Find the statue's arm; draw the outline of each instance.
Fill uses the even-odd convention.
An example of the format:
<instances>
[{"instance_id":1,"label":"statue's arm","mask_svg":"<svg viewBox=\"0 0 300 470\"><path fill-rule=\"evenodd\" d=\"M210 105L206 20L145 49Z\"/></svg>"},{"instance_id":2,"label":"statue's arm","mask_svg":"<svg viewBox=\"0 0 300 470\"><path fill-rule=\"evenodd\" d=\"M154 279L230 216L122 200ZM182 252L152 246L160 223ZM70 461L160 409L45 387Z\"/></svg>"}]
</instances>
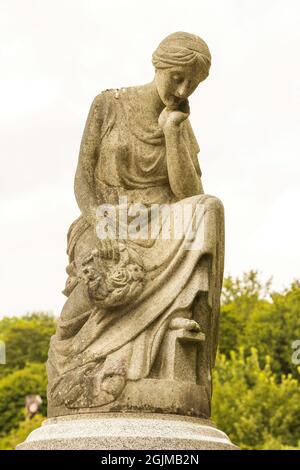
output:
<instances>
[{"instance_id":1,"label":"statue's arm","mask_svg":"<svg viewBox=\"0 0 300 470\"><path fill-rule=\"evenodd\" d=\"M75 196L79 207L83 215L90 224L94 224L95 220L97 205L97 199L95 191L94 174L99 154L100 138L100 134L102 123L102 96L100 93L94 100L91 106L85 127L81 143L77 168L76 170L74 186Z\"/></svg>"},{"instance_id":2,"label":"statue's arm","mask_svg":"<svg viewBox=\"0 0 300 470\"><path fill-rule=\"evenodd\" d=\"M164 128L165 139L166 143L166 152L167 166L171 190L178 199L181 199L203 193L203 189L201 181L201 173L198 165L196 167L193 161L198 156L191 156L183 135L183 124L178 125L174 124Z\"/></svg>"}]
</instances>

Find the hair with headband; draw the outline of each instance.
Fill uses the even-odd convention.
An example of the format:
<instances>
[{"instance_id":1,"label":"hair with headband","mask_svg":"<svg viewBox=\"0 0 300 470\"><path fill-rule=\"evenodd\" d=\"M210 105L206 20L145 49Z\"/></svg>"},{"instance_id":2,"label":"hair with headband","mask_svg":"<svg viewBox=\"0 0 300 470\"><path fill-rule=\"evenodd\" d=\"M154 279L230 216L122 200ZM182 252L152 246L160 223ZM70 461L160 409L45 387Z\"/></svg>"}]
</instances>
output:
<instances>
[{"instance_id":1,"label":"hair with headband","mask_svg":"<svg viewBox=\"0 0 300 470\"><path fill-rule=\"evenodd\" d=\"M175 66L183 66L191 63L196 60L198 60L202 66L203 73L206 77L208 76L211 63L211 55L208 47L204 40L197 36L186 32L176 32L166 37L159 45L152 56L152 63L156 69L166 69Z\"/></svg>"}]
</instances>

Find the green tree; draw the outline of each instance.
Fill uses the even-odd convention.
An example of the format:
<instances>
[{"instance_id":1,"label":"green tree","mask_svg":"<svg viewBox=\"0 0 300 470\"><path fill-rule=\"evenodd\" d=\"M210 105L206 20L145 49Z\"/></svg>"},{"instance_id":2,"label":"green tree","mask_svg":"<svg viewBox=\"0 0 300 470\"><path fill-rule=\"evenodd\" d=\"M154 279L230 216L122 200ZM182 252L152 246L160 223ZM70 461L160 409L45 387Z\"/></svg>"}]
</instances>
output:
<instances>
[{"instance_id":1,"label":"green tree","mask_svg":"<svg viewBox=\"0 0 300 470\"><path fill-rule=\"evenodd\" d=\"M42 363L46 362L50 338L55 332L55 319L52 315L44 313L35 313L19 317L5 318L0 321L0 340L4 341L6 346L6 365L0 365L0 378L16 370L24 368L28 362L38 363Z\"/></svg>"},{"instance_id":2,"label":"green tree","mask_svg":"<svg viewBox=\"0 0 300 470\"><path fill-rule=\"evenodd\" d=\"M248 272L244 272L242 276L234 278L230 275L224 278L221 301L223 305L229 304L236 301L240 299L247 299L250 304L256 300L266 298L269 294L271 289L272 279L267 280L266 282L262 282L259 277L259 272L256 270L251 270Z\"/></svg>"},{"instance_id":3,"label":"green tree","mask_svg":"<svg viewBox=\"0 0 300 470\"><path fill-rule=\"evenodd\" d=\"M0 437L5 435L18 426L20 421L24 419L25 396L31 394L39 394L43 400L42 414L46 414L46 388L47 382L45 366L44 364L28 364L25 368L15 371L8 375L0 379Z\"/></svg>"},{"instance_id":4,"label":"green tree","mask_svg":"<svg viewBox=\"0 0 300 470\"><path fill-rule=\"evenodd\" d=\"M297 448L300 434L300 389L298 381L290 375L281 377L280 383L276 380L276 376L272 373L270 357L265 358L265 365L260 367L257 350L253 349L248 357L241 348L239 352L231 352L229 360L224 354L218 357L217 366L214 372L213 418L219 428L224 430L235 444L244 449L283 448Z\"/></svg>"},{"instance_id":5,"label":"green tree","mask_svg":"<svg viewBox=\"0 0 300 470\"><path fill-rule=\"evenodd\" d=\"M28 435L35 429L40 426L45 418L45 417L39 414L34 416L31 420L27 419L20 422L17 428L12 431L4 437L0 438L0 450L14 450L18 444L24 442Z\"/></svg>"},{"instance_id":6,"label":"green tree","mask_svg":"<svg viewBox=\"0 0 300 470\"><path fill-rule=\"evenodd\" d=\"M258 271L252 271L244 273L242 277L233 278L229 276L224 279L221 301L222 301L220 324L220 336L219 351L229 357L230 351L235 350L244 345L245 329L250 317L255 311L264 309L268 307L269 303L266 299L270 291L271 279L265 283L260 282Z\"/></svg>"},{"instance_id":7,"label":"green tree","mask_svg":"<svg viewBox=\"0 0 300 470\"><path fill-rule=\"evenodd\" d=\"M245 350L249 351L251 347L255 347L259 352L260 359L263 359L266 355L270 355L272 359L272 369L280 379L281 374L287 374L292 373L294 377L299 378L297 368L292 362L292 343L296 340L300 339L300 286L299 282L294 282L289 289L287 289L282 293L272 293L270 302L267 307L263 308L255 309L250 316L245 328L243 341Z\"/></svg>"},{"instance_id":8,"label":"green tree","mask_svg":"<svg viewBox=\"0 0 300 470\"><path fill-rule=\"evenodd\" d=\"M279 381L281 374L292 373L297 379L298 375L297 369L291 361L293 340L300 339L300 282L294 282L290 288L281 293L271 292L271 281L264 283L260 280L257 271L251 271L240 278L234 279L230 276L225 279L222 300L219 351L229 357L232 350L236 351L242 347L246 354L250 354L251 348L256 347L261 363L264 363L265 357L269 355L272 359L272 370L276 373Z\"/></svg>"}]
</instances>

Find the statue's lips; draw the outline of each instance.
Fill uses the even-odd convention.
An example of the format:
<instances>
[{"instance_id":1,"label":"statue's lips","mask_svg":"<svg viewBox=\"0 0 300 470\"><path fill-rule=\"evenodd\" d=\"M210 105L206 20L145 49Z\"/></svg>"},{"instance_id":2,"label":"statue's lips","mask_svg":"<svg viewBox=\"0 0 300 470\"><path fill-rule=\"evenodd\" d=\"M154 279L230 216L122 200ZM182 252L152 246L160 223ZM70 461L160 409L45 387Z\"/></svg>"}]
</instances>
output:
<instances>
[{"instance_id":1,"label":"statue's lips","mask_svg":"<svg viewBox=\"0 0 300 470\"><path fill-rule=\"evenodd\" d=\"M174 95L173 95L169 98L171 98L171 102L172 100L174 104L179 104L182 100L183 99Z\"/></svg>"}]
</instances>

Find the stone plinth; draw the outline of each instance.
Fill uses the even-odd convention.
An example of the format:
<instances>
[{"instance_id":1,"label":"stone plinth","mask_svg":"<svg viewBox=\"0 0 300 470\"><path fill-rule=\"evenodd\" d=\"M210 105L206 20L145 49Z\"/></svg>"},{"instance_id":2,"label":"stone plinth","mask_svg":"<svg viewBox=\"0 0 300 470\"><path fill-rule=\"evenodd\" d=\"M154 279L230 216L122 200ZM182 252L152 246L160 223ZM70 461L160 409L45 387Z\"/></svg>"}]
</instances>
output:
<instances>
[{"instance_id":1,"label":"stone plinth","mask_svg":"<svg viewBox=\"0 0 300 470\"><path fill-rule=\"evenodd\" d=\"M202 419L185 416L156 414L90 414L47 419L42 426L32 432L25 441L16 448L20 450L234 450L238 449L231 442L224 432L217 429L211 421Z\"/></svg>"}]
</instances>

